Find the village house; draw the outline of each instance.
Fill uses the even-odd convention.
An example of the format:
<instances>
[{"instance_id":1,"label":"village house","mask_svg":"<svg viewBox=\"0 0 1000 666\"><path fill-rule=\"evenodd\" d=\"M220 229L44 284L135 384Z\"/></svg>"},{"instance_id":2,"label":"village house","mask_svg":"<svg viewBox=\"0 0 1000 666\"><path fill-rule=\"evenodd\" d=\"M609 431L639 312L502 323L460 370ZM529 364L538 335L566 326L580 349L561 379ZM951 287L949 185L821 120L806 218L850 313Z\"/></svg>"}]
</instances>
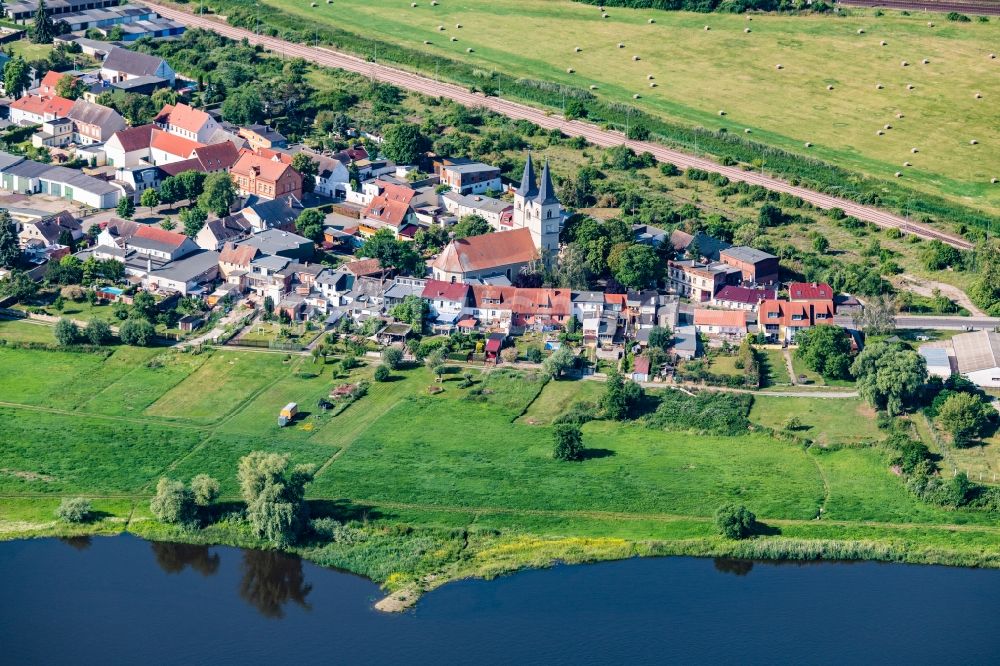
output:
<instances>
[{"instance_id":1,"label":"village house","mask_svg":"<svg viewBox=\"0 0 1000 666\"><path fill-rule=\"evenodd\" d=\"M239 246L227 241L222 247L219 253L219 269L223 277L228 281L235 275L246 276L251 272L252 261L260 255L256 247L248 246Z\"/></svg>"},{"instance_id":2,"label":"village house","mask_svg":"<svg viewBox=\"0 0 1000 666\"><path fill-rule=\"evenodd\" d=\"M330 198L338 198L346 196L347 185L350 181L349 166L351 159L348 151L342 151L332 156L316 152L304 146L299 145L288 149L287 153L293 157L299 154L304 154L316 163L317 171L314 180L314 194ZM356 154L362 154L367 158L367 153L362 150ZM261 149L262 154L267 155L266 151Z\"/></svg>"},{"instance_id":3,"label":"village house","mask_svg":"<svg viewBox=\"0 0 1000 666\"><path fill-rule=\"evenodd\" d=\"M452 191L462 195L481 194L489 190L500 192L502 187L499 168L463 158L446 160L439 166L437 174L440 178L441 184L449 186Z\"/></svg>"},{"instance_id":4,"label":"village house","mask_svg":"<svg viewBox=\"0 0 1000 666\"><path fill-rule=\"evenodd\" d=\"M207 144L212 136L221 128L218 122L207 113L182 103L165 105L153 121L157 126L168 133L202 144Z\"/></svg>"},{"instance_id":5,"label":"village house","mask_svg":"<svg viewBox=\"0 0 1000 666\"><path fill-rule=\"evenodd\" d=\"M164 175L160 168L153 166L138 166L134 167L120 167L115 170L115 181L124 188L126 196L130 197L136 205L140 203L142 192L148 189L158 190L163 180Z\"/></svg>"},{"instance_id":6,"label":"village house","mask_svg":"<svg viewBox=\"0 0 1000 666\"><path fill-rule=\"evenodd\" d=\"M744 286L725 285L711 298L711 304L721 308L756 311L761 300L774 300L777 296L775 289L743 287Z\"/></svg>"},{"instance_id":7,"label":"village house","mask_svg":"<svg viewBox=\"0 0 1000 666\"><path fill-rule=\"evenodd\" d=\"M442 207L450 213L459 219L471 215L477 215L486 220L495 231L508 231L513 229L513 204L501 200L479 195L464 195L457 192L445 192L440 198Z\"/></svg>"},{"instance_id":8,"label":"village house","mask_svg":"<svg viewBox=\"0 0 1000 666\"><path fill-rule=\"evenodd\" d=\"M242 208L237 212L250 226L253 233L260 233L270 228L292 233L296 232L296 221L305 209L302 202L293 195L287 195L270 200L257 200Z\"/></svg>"},{"instance_id":9,"label":"village house","mask_svg":"<svg viewBox=\"0 0 1000 666\"><path fill-rule=\"evenodd\" d=\"M195 171L206 174L227 171L236 163L240 155L239 149L230 141L221 142L194 148L192 156L187 159L170 162L164 162L160 164L162 171L168 176L175 176L186 171Z\"/></svg>"},{"instance_id":10,"label":"village house","mask_svg":"<svg viewBox=\"0 0 1000 666\"><path fill-rule=\"evenodd\" d=\"M778 283L779 277L779 261L778 257L754 248L743 246L734 246L719 251L719 261L739 269L741 273L741 281L746 284L759 285L766 285Z\"/></svg>"},{"instance_id":11,"label":"village house","mask_svg":"<svg viewBox=\"0 0 1000 666\"><path fill-rule=\"evenodd\" d=\"M526 270L541 258L529 229L523 228L512 231L493 233L451 241L431 264L434 279L445 282L465 282L487 280L498 277L510 282L520 273Z\"/></svg>"},{"instance_id":12,"label":"village house","mask_svg":"<svg viewBox=\"0 0 1000 666\"><path fill-rule=\"evenodd\" d=\"M241 196L254 196L264 199L271 199L291 195L298 199L302 198L302 176L288 164L278 161L268 159L258 154L245 150L229 171Z\"/></svg>"},{"instance_id":13,"label":"village house","mask_svg":"<svg viewBox=\"0 0 1000 666\"><path fill-rule=\"evenodd\" d=\"M800 299L794 301L780 300L771 300L761 301L758 308L758 330L766 334L770 339L791 344L798 332L815 325L834 324L835 305L832 299Z\"/></svg>"},{"instance_id":14,"label":"village house","mask_svg":"<svg viewBox=\"0 0 1000 666\"><path fill-rule=\"evenodd\" d=\"M604 307L604 293L595 291L571 291L572 314L581 322L592 320L599 319L603 313Z\"/></svg>"},{"instance_id":15,"label":"village house","mask_svg":"<svg viewBox=\"0 0 1000 666\"><path fill-rule=\"evenodd\" d=\"M274 129L266 125L255 124L244 126L239 128L238 135L246 140L250 149L256 152L263 148L273 149L276 148L287 148L287 140L284 136Z\"/></svg>"},{"instance_id":16,"label":"village house","mask_svg":"<svg viewBox=\"0 0 1000 666\"><path fill-rule=\"evenodd\" d=\"M20 125L41 124L46 121L66 118L74 105L73 101L58 96L46 97L28 94L10 103L9 119L11 123Z\"/></svg>"},{"instance_id":17,"label":"village house","mask_svg":"<svg viewBox=\"0 0 1000 666\"><path fill-rule=\"evenodd\" d=\"M437 331L446 333L452 331L461 317L469 303L470 291L470 286L462 283L452 283L431 279L426 281L421 297L428 302L432 327Z\"/></svg>"},{"instance_id":18,"label":"village house","mask_svg":"<svg viewBox=\"0 0 1000 666\"><path fill-rule=\"evenodd\" d=\"M411 188L383 181L375 181L374 185L377 192L371 199L361 214L359 222L359 232L364 236L370 236L384 228L388 228L398 237L404 236L412 239L413 233L403 233L409 228L415 226L415 217L411 204L418 193Z\"/></svg>"},{"instance_id":19,"label":"village house","mask_svg":"<svg viewBox=\"0 0 1000 666\"><path fill-rule=\"evenodd\" d=\"M117 82L147 76L154 76L168 81L171 87L175 85L176 75L164 59L118 47L113 47L108 51L101 68L100 75L102 79L111 82Z\"/></svg>"},{"instance_id":20,"label":"village house","mask_svg":"<svg viewBox=\"0 0 1000 666\"><path fill-rule=\"evenodd\" d=\"M60 238L65 234L74 242L81 240L84 235L79 221L68 212L64 211L58 214L22 223L18 234L19 244L22 249L26 248L29 243L37 242L49 246L59 244Z\"/></svg>"},{"instance_id":21,"label":"village house","mask_svg":"<svg viewBox=\"0 0 1000 666\"><path fill-rule=\"evenodd\" d=\"M303 260L303 261L311 259L315 250L315 244L309 239L290 232L274 229L267 229L237 243L239 245L247 245L257 248L262 255L278 256L288 259Z\"/></svg>"},{"instance_id":22,"label":"village house","mask_svg":"<svg viewBox=\"0 0 1000 666\"><path fill-rule=\"evenodd\" d=\"M686 260L672 260L668 262L667 281L668 285L676 294L686 297L695 302L708 302L724 285L739 281L740 269L718 262L708 263L694 259Z\"/></svg>"},{"instance_id":23,"label":"village house","mask_svg":"<svg viewBox=\"0 0 1000 666\"><path fill-rule=\"evenodd\" d=\"M669 241L677 256L686 256L692 259L705 259L712 262L720 261L721 251L731 247L731 245L700 231L693 235L678 229L670 234Z\"/></svg>"},{"instance_id":24,"label":"village house","mask_svg":"<svg viewBox=\"0 0 1000 666\"><path fill-rule=\"evenodd\" d=\"M569 290L541 288L519 288L510 286L472 285L473 302L472 313L487 329L496 326L508 332L513 328L539 330L548 330L562 327L572 315L572 307Z\"/></svg>"},{"instance_id":25,"label":"village house","mask_svg":"<svg viewBox=\"0 0 1000 666\"><path fill-rule=\"evenodd\" d=\"M698 332L709 336L739 339L745 336L748 331L747 314L746 310L717 310L701 308L695 308L694 313L694 325Z\"/></svg>"}]
</instances>

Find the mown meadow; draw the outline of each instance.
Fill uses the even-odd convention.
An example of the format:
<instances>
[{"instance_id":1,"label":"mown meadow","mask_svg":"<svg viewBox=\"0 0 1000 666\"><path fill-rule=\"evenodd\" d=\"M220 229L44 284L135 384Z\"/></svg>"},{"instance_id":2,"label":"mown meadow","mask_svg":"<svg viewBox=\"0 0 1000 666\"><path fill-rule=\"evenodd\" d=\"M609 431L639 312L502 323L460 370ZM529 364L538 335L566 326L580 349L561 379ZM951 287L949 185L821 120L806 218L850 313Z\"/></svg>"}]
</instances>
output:
<instances>
[{"instance_id":1,"label":"mown meadow","mask_svg":"<svg viewBox=\"0 0 1000 666\"><path fill-rule=\"evenodd\" d=\"M199 354L112 346L105 354L18 347L38 336L36 325L0 321L0 418L5 425L0 458L0 538L129 530L143 535L185 541L260 545L225 512L239 509L235 472L239 458L254 450L275 451L320 469L308 492L314 516L331 516L346 525L332 542L302 544L297 551L312 559L367 574L391 590L432 587L456 576L496 574L523 566L655 554L829 557L840 556L997 565L1000 528L995 518L973 510L950 510L923 504L890 469L873 416L854 399L759 397L747 433L734 436L654 429L639 421L624 424L598 420L584 425L585 460L565 463L552 458L552 421L579 400L594 401L604 389L597 381L547 381L536 372L505 369L473 372L470 386L455 368L439 384L424 366L395 370L389 382L372 382L366 395L344 409L319 410L316 403L339 383L371 378L370 365L335 378L332 367L302 356L211 350ZM223 483L218 522L199 530L161 526L151 518L148 501L160 476L186 480L205 472ZM769 530L750 542L729 542L716 535L711 516L728 501L747 505ZM92 497L99 520L83 527L57 524L53 512L61 497ZM797 413L818 445L807 447L774 434L791 412ZM287 428L277 425L277 411L288 401L299 402L303 414Z\"/></svg>"}]
</instances>

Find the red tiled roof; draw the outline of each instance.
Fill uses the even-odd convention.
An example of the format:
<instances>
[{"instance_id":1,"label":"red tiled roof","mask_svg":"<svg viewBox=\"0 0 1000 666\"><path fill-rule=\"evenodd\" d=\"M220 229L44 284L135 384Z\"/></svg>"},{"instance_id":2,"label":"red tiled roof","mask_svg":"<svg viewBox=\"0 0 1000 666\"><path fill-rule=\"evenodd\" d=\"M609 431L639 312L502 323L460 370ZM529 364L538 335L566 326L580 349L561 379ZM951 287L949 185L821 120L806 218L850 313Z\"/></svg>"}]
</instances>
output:
<instances>
[{"instance_id":1,"label":"red tiled roof","mask_svg":"<svg viewBox=\"0 0 1000 666\"><path fill-rule=\"evenodd\" d=\"M155 128L151 130L151 136L150 147L160 150L179 157L190 158L195 154L195 150L205 145Z\"/></svg>"},{"instance_id":2,"label":"red tiled roof","mask_svg":"<svg viewBox=\"0 0 1000 666\"><path fill-rule=\"evenodd\" d=\"M44 97L32 95L26 95L10 104L10 108L20 110L37 115L51 115L57 118L62 118L67 117L75 102L58 96L52 97Z\"/></svg>"},{"instance_id":3,"label":"red tiled roof","mask_svg":"<svg viewBox=\"0 0 1000 666\"><path fill-rule=\"evenodd\" d=\"M469 285L462 283L453 283L430 279L426 284L424 290L421 294L422 298L434 300L448 300L452 301L465 302L468 296Z\"/></svg>"},{"instance_id":4,"label":"red tiled roof","mask_svg":"<svg viewBox=\"0 0 1000 666\"><path fill-rule=\"evenodd\" d=\"M432 266L444 272L457 273L474 272L499 267L536 261L540 256L528 229L524 228L512 231L498 232L452 241L433 262Z\"/></svg>"},{"instance_id":5,"label":"red tiled roof","mask_svg":"<svg viewBox=\"0 0 1000 666\"><path fill-rule=\"evenodd\" d=\"M375 258L368 258L350 262L343 264L340 268L351 273L356 276L361 277L381 274L383 271L379 260Z\"/></svg>"},{"instance_id":6,"label":"red tiled roof","mask_svg":"<svg viewBox=\"0 0 1000 666\"><path fill-rule=\"evenodd\" d=\"M778 324L788 327L803 328L815 325L832 324L835 311L833 300L813 300L794 302L779 300L761 301L758 317L758 321L761 326ZM826 315L825 317L817 319L816 314ZM777 317L769 317L773 313L777 314Z\"/></svg>"},{"instance_id":7,"label":"red tiled roof","mask_svg":"<svg viewBox=\"0 0 1000 666\"><path fill-rule=\"evenodd\" d=\"M269 159L250 151L244 150L231 168L230 173L275 183L288 171L294 171L290 165ZM257 174L250 173L253 168L259 169Z\"/></svg>"},{"instance_id":8,"label":"red tiled roof","mask_svg":"<svg viewBox=\"0 0 1000 666\"><path fill-rule=\"evenodd\" d=\"M212 118L205 112L191 107L182 103L178 103L175 105L165 105L156 118L156 123L173 126L195 133L196 133Z\"/></svg>"},{"instance_id":9,"label":"red tiled roof","mask_svg":"<svg viewBox=\"0 0 1000 666\"><path fill-rule=\"evenodd\" d=\"M120 130L113 135L112 139L117 138L125 152L130 152L150 147L152 132L156 126L152 124L148 124Z\"/></svg>"},{"instance_id":10,"label":"red tiled roof","mask_svg":"<svg viewBox=\"0 0 1000 666\"><path fill-rule=\"evenodd\" d=\"M219 261L221 263L231 264L241 266L248 266L251 262L257 253L257 248L250 245L237 245L227 242L220 252Z\"/></svg>"},{"instance_id":11,"label":"red tiled roof","mask_svg":"<svg viewBox=\"0 0 1000 666\"><path fill-rule=\"evenodd\" d=\"M144 225L137 229L133 237L140 237L176 247L178 247L189 239L186 235L170 231L157 227Z\"/></svg>"},{"instance_id":12,"label":"red tiled roof","mask_svg":"<svg viewBox=\"0 0 1000 666\"><path fill-rule=\"evenodd\" d=\"M476 306L480 308L498 307L500 309L509 309L512 313L527 316L537 315L550 316L570 316L572 308L570 291L565 289L533 288L523 288L488 285L472 285Z\"/></svg>"},{"instance_id":13,"label":"red tiled roof","mask_svg":"<svg viewBox=\"0 0 1000 666\"><path fill-rule=\"evenodd\" d=\"M715 300L720 301L725 301L756 305L762 300L774 300L776 297L776 291L768 289L761 289L727 285L721 289L716 293Z\"/></svg>"},{"instance_id":14,"label":"red tiled roof","mask_svg":"<svg viewBox=\"0 0 1000 666\"><path fill-rule=\"evenodd\" d=\"M404 203L408 205L416 195L416 192L410 188L396 184L377 180L376 184L380 189L380 196L384 197L389 200Z\"/></svg>"},{"instance_id":15,"label":"red tiled roof","mask_svg":"<svg viewBox=\"0 0 1000 666\"><path fill-rule=\"evenodd\" d=\"M627 303L627 294L616 294L604 293L604 302L609 305L616 304L624 308Z\"/></svg>"},{"instance_id":16,"label":"red tiled roof","mask_svg":"<svg viewBox=\"0 0 1000 666\"><path fill-rule=\"evenodd\" d=\"M833 300L833 291L829 284L823 283L802 283L794 282L789 285L789 297L791 301L802 300Z\"/></svg>"},{"instance_id":17,"label":"red tiled roof","mask_svg":"<svg viewBox=\"0 0 1000 666\"><path fill-rule=\"evenodd\" d=\"M66 73L61 73L49 70L41 80L40 85L41 95L47 97L57 95L56 91L59 81L64 77L69 75Z\"/></svg>"},{"instance_id":18,"label":"red tiled roof","mask_svg":"<svg viewBox=\"0 0 1000 666\"><path fill-rule=\"evenodd\" d=\"M374 197L364 212L364 217L372 220L376 220L397 227L404 221L409 211L409 206L407 203L389 198L384 195Z\"/></svg>"},{"instance_id":19,"label":"red tiled roof","mask_svg":"<svg viewBox=\"0 0 1000 666\"><path fill-rule=\"evenodd\" d=\"M648 375L650 370L650 359L645 356L637 356L634 360L634 373L639 374L644 374Z\"/></svg>"},{"instance_id":20,"label":"red tiled roof","mask_svg":"<svg viewBox=\"0 0 1000 666\"><path fill-rule=\"evenodd\" d=\"M205 171L211 171L226 170L232 167L238 159L240 154L238 148L230 141L200 147L195 150L195 157L201 164Z\"/></svg>"},{"instance_id":21,"label":"red tiled roof","mask_svg":"<svg viewBox=\"0 0 1000 666\"><path fill-rule=\"evenodd\" d=\"M694 322L696 326L718 326L730 328L741 328L745 329L747 325L747 312L743 310L715 310L700 308L694 310Z\"/></svg>"}]
</instances>

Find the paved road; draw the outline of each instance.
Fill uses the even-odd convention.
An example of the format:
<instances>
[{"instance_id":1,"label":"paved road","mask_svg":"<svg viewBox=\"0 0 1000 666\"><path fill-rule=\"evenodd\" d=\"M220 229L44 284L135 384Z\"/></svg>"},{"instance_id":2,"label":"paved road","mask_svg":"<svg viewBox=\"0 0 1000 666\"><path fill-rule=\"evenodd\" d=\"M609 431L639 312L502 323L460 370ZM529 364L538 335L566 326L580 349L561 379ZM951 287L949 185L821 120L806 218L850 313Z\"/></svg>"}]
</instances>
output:
<instances>
[{"instance_id":1,"label":"paved road","mask_svg":"<svg viewBox=\"0 0 1000 666\"><path fill-rule=\"evenodd\" d=\"M991 330L1000 326L1000 318L994 317L974 317L903 315L898 315L896 319L896 326L900 329L928 329L951 330L964 330L968 327L978 330L985 329ZM848 315L837 315L834 320L837 325L847 327L853 327L853 318Z\"/></svg>"},{"instance_id":2,"label":"paved road","mask_svg":"<svg viewBox=\"0 0 1000 666\"><path fill-rule=\"evenodd\" d=\"M579 136L598 146L609 147L625 144L638 152L648 151L660 162L672 163L683 169L691 167L720 173L734 181L742 181L799 197L822 209L840 208L850 215L884 228L894 228L927 239L938 239L960 249L972 249L973 245L959 236L942 232L927 225L914 223L886 211L792 185L777 178L722 165L707 159L686 154L651 142L626 140L621 132L600 129L595 125L577 120L570 121L529 106L468 91L461 87L371 62L325 48L310 47L231 26L213 16L196 15L146 0L144 4L153 5L162 16L179 22L191 28L198 27L214 31L235 40L245 39L252 44L259 44L273 52L285 56L303 58L318 65L353 71L396 86L431 96L447 98L469 107L483 107L515 119L527 120L547 129L558 129L568 136Z\"/></svg>"}]
</instances>

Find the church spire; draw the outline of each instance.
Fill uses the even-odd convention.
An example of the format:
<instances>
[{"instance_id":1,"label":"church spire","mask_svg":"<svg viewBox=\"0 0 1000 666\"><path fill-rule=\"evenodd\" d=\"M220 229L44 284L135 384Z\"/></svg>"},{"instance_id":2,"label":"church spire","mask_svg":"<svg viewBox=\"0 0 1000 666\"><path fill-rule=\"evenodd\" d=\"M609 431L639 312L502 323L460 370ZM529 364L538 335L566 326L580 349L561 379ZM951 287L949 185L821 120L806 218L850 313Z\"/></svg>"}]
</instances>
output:
<instances>
[{"instance_id":1,"label":"church spire","mask_svg":"<svg viewBox=\"0 0 1000 666\"><path fill-rule=\"evenodd\" d=\"M529 152L525 166L521 183L516 193L523 198L529 199L535 196L538 192L533 165L530 153Z\"/></svg>"},{"instance_id":2,"label":"church spire","mask_svg":"<svg viewBox=\"0 0 1000 666\"><path fill-rule=\"evenodd\" d=\"M541 176L541 185L537 197L537 201L542 205L559 204L552 181L548 162L546 159Z\"/></svg>"}]
</instances>

